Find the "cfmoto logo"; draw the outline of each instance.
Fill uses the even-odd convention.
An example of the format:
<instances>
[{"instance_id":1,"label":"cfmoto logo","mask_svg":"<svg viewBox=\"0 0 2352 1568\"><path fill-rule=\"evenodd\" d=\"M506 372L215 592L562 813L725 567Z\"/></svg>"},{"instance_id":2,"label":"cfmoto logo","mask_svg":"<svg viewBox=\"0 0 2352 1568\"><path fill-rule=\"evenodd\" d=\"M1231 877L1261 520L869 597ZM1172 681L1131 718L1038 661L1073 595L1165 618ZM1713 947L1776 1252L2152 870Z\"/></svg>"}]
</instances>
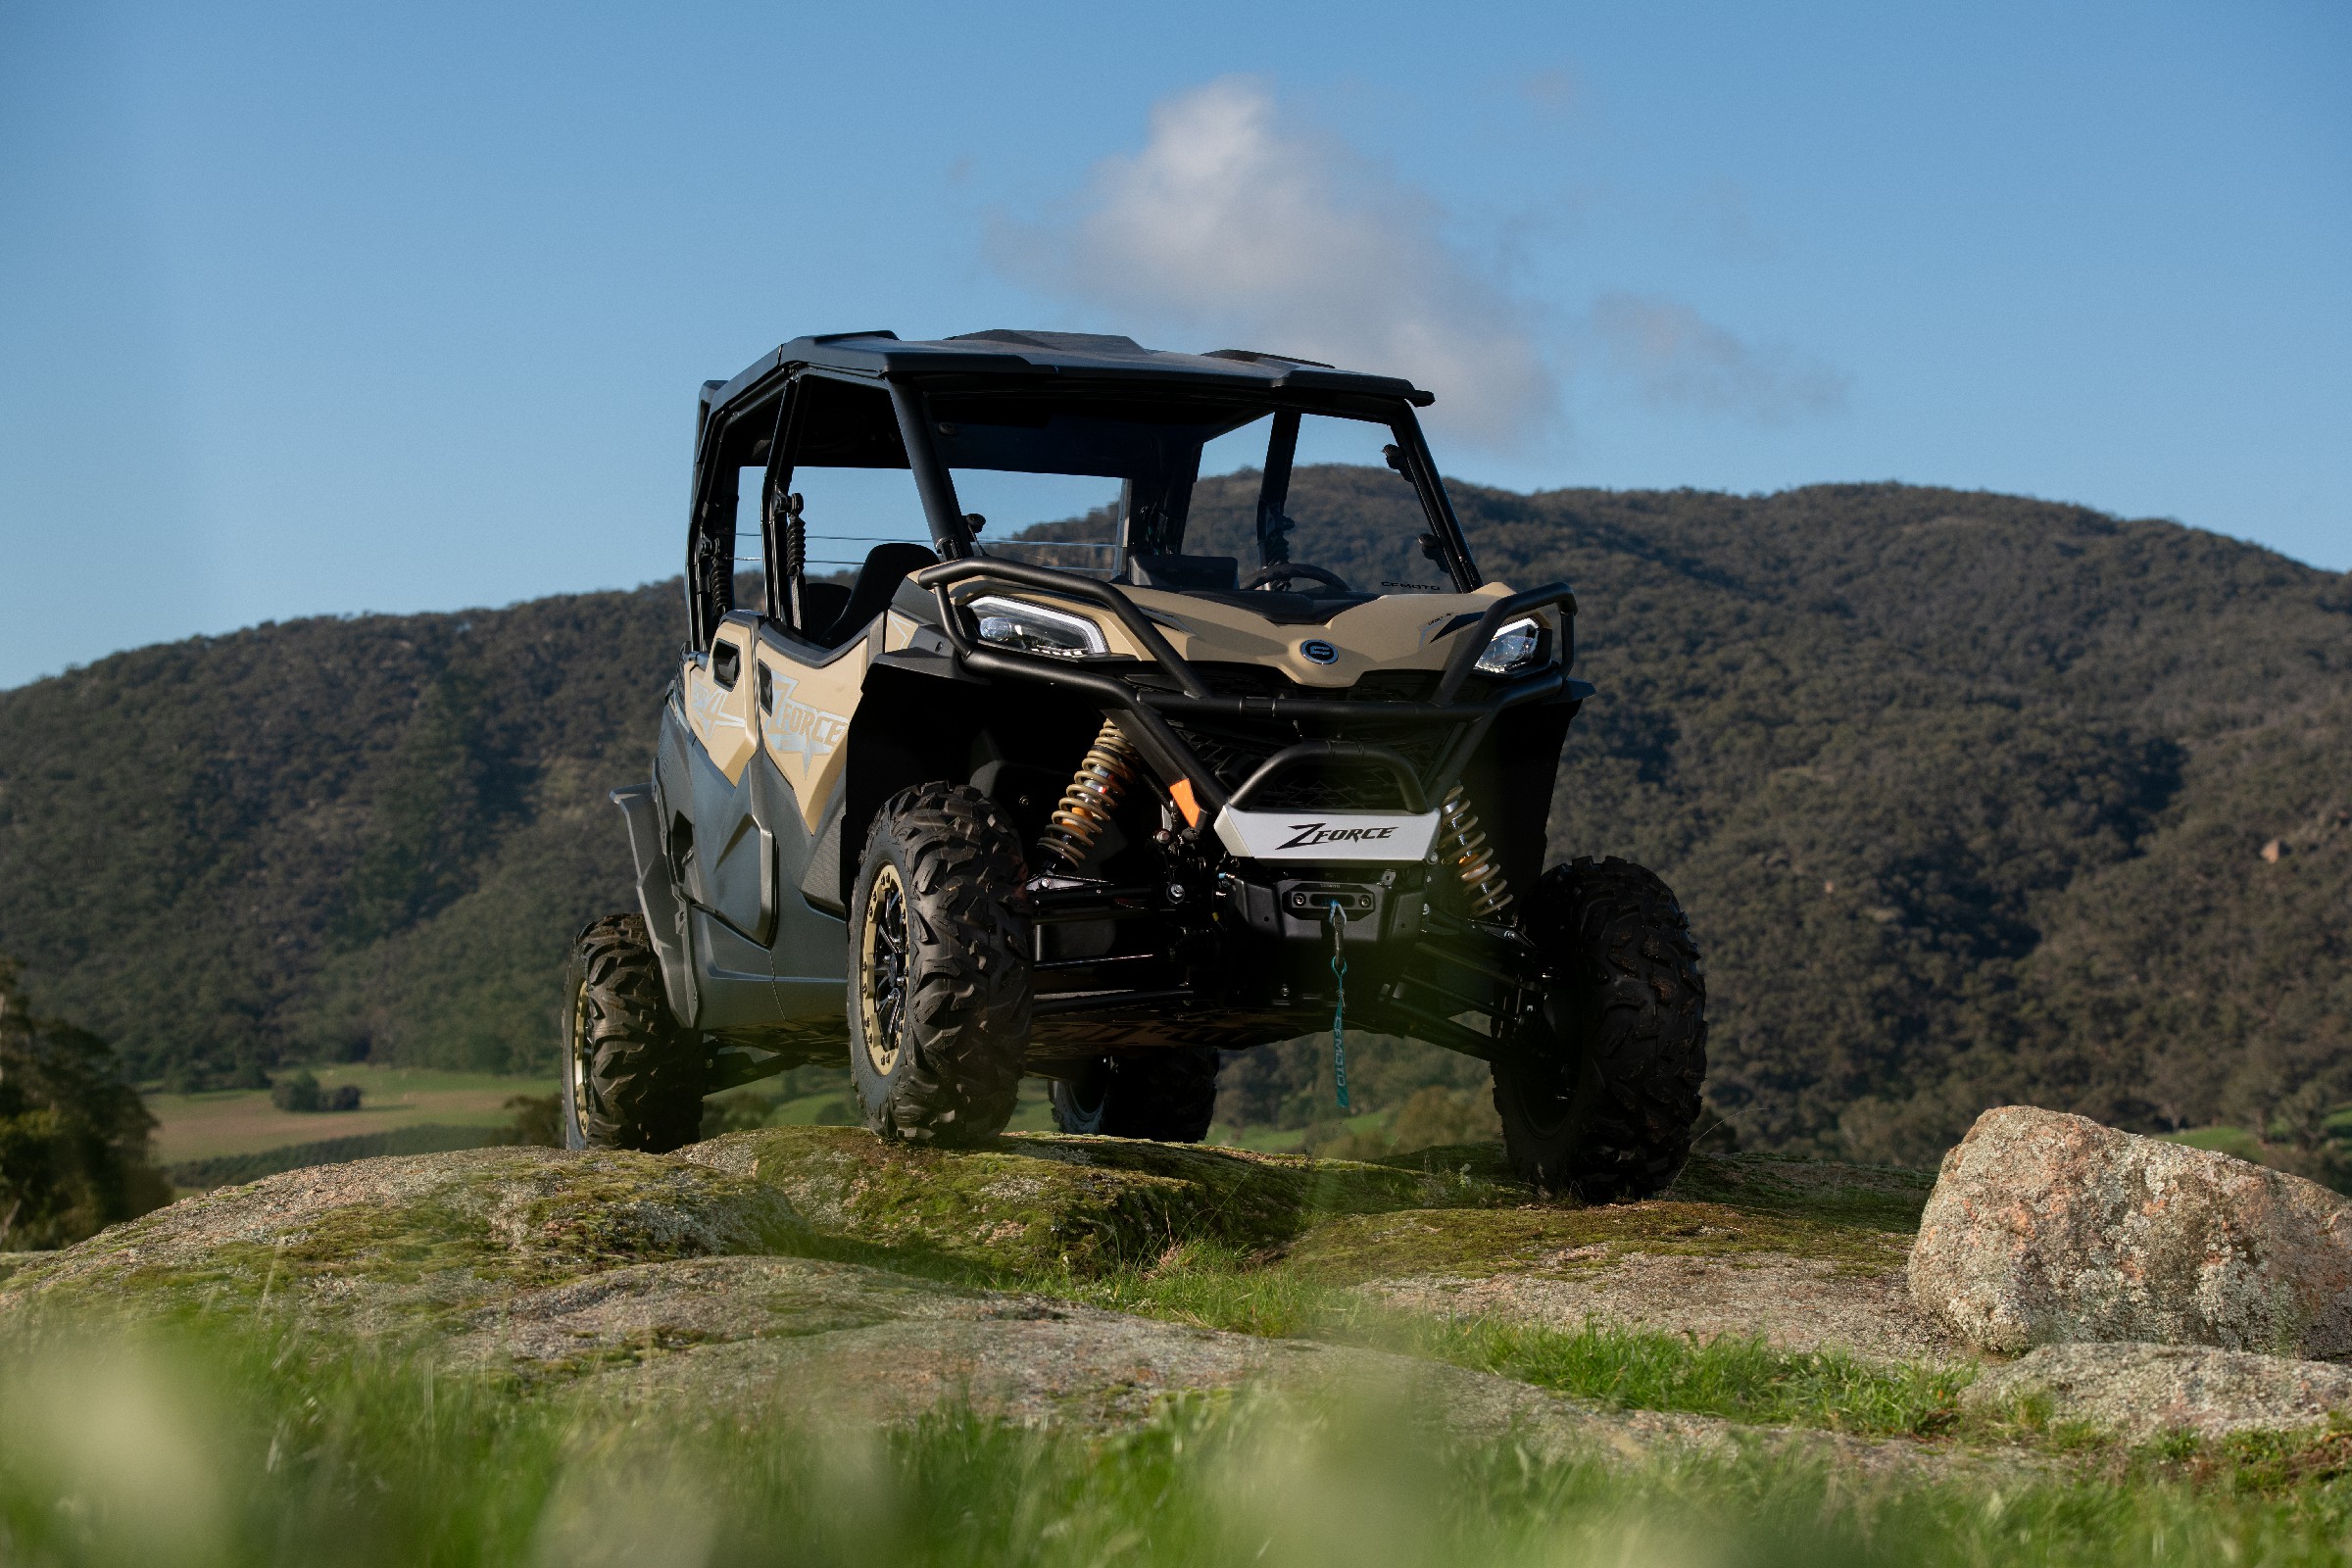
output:
<instances>
[{"instance_id":1,"label":"cfmoto logo","mask_svg":"<svg viewBox=\"0 0 2352 1568\"><path fill-rule=\"evenodd\" d=\"M1310 639L1299 644L1299 653L1308 660L1321 664L1335 663L1339 656L1335 647L1324 640Z\"/></svg>"}]
</instances>

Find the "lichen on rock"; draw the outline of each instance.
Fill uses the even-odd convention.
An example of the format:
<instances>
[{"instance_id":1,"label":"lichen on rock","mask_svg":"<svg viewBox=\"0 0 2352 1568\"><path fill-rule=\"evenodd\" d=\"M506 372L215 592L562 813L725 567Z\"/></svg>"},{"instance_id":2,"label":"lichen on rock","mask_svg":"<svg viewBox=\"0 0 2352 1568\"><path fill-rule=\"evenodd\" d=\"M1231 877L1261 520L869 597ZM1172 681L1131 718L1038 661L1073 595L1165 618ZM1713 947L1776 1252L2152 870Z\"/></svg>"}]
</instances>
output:
<instances>
[{"instance_id":1,"label":"lichen on rock","mask_svg":"<svg viewBox=\"0 0 2352 1568\"><path fill-rule=\"evenodd\" d=\"M2288 1431L2325 1425L2352 1406L2352 1369L2328 1363L2211 1348L2128 1343L2048 1345L2012 1363L1986 1367L1961 1396L1964 1411L1998 1418L2029 1409L2039 1424L2081 1424L2134 1443L2180 1431L2215 1438L2250 1431Z\"/></svg>"},{"instance_id":2,"label":"lichen on rock","mask_svg":"<svg viewBox=\"0 0 2352 1568\"><path fill-rule=\"evenodd\" d=\"M2202 1346L2328 1359L2352 1356L2352 1201L2309 1181L2214 1152L2120 1132L2079 1116L2013 1105L1986 1111L1945 1158L1912 1251L1908 1275L1918 1304L1978 1348L2014 1355L2043 1345L2080 1342L2132 1342Z\"/></svg>"}]
</instances>

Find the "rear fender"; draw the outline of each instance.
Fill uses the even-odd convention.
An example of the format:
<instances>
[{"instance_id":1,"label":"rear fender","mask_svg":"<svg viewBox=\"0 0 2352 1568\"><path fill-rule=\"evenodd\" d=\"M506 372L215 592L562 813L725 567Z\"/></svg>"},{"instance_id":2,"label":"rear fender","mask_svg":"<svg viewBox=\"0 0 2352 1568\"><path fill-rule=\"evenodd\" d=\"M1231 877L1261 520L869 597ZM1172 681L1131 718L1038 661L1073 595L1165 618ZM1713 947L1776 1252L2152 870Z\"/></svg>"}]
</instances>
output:
<instances>
[{"instance_id":1,"label":"rear fender","mask_svg":"<svg viewBox=\"0 0 2352 1568\"><path fill-rule=\"evenodd\" d=\"M651 782L613 790L610 797L623 813L634 860L638 897L650 939L656 951L673 1017L691 1026L700 1004L687 937L686 907L672 881L664 846L661 813Z\"/></svg>"}]
</instances>

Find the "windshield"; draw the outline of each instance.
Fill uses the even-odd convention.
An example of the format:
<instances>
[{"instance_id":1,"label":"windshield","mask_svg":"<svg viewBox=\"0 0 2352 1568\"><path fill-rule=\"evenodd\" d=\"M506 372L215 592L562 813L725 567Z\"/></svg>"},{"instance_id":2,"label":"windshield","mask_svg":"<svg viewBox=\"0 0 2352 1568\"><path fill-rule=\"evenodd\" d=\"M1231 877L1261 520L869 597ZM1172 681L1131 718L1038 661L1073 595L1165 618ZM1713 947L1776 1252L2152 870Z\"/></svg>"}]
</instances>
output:
<instances>
[{"instance_id":1,"label":"windshield","mask_svg":"<svg viewBox=\"0 0 2352 1568\"><path fill-rule=\"evenodd\" d=\"M1137 400L1001 394L932 398L933 436L980 553L1144 586L1216 595L1291 595L1318 602L1403 592L1451 592L1455 586L1434 549L1430 506L1404 471L1397 432L1383 421L1211 399Z\"/></svg>"}]
</instances>

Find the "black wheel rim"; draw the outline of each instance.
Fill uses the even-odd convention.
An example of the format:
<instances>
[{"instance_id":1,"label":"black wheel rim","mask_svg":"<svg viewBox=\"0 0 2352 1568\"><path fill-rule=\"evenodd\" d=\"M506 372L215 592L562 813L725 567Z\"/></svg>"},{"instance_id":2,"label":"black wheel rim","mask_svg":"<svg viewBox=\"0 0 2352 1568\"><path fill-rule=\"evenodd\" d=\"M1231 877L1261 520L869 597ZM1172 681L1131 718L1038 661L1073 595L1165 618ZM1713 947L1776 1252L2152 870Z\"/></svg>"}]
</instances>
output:
<instances>
[{"instance_id":1,"label":"black wheel rim","mask_svg":"<svg viewBox=\"0 0 2352 1568\"><path fill-rule=\"evenodd\" d=\"M877 1074L887 1078L895 1069L902 1055L910 974L910 941L904 884L896 867L886 861L877 868L866 902L860 950L859 999L864 1050L869 1063Z\"/></svg>"}]
</instances>

